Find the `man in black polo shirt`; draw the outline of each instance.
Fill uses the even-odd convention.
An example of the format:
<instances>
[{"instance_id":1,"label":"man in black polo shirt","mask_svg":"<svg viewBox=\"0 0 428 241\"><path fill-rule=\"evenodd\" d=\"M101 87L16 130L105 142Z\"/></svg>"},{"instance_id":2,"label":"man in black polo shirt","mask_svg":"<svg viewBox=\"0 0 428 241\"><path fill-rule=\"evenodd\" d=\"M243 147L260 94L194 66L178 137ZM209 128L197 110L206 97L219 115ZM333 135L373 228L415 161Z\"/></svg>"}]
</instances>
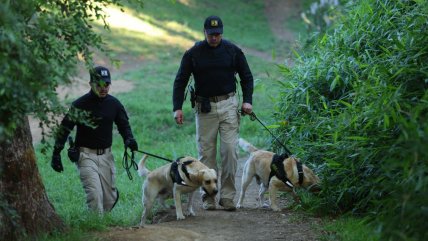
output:
<instances>
[{"instance_id":1,"label":"man in black polo shirt","mask_svg":"<svg viewBox=\"0 0 428 241\"><path fill-rule=\"evenodd\" d=\"M77 126L75 144L80 152L78 159L75 160L79 171L81 181L86 194L86 201L89 209L102 213L111 210L117 202L119 196L118 191L115 185L115 171L114 158L111 151L113 123L115 123L126 147L128 147L133 151L138 150L138 146L133 136L125 109L118 99L108 94L111 84L111 77L110 72L106 67L98 66L90 71L90 82L91 90L73 102L69 112L64 118L61 123L60 130L56 137L51 164L52 168L58 172L63 172L63 167L60 154L68 136L75 126Z\"/></svg>"},{"instance_id":2,"label":"man in black polo shirt","mask_svg":"<svg viewBox=\"0 0 428 241\"><path fill-rule=\"evenodd\" d=\"M235 176L237 165L237 147L240 116L238 112L239 101L235 94L237 81L235 76L238 72L243 98L241 109L248 114L252 112L253 77L242 50L232 43L222 38L223 28L222 20L216 16L211 16L205 19L204 28L205 40L198 42L184 54L174 82L173 93L173 105L174 117L177 124L183 124L184 119L182 109L184 94L190 75L193 74L196 98L195 110L196 116L196 135L200 160L211 168L218 170L216 161L217 143L217 138L220 134L221 174L221 184L219 204L227 211L235 211L233 200L236 192L235 183ZM208 210L212 210L216 208L214 197L209 197L203 194L203 207Z\"/></svg>"}]
</instances>

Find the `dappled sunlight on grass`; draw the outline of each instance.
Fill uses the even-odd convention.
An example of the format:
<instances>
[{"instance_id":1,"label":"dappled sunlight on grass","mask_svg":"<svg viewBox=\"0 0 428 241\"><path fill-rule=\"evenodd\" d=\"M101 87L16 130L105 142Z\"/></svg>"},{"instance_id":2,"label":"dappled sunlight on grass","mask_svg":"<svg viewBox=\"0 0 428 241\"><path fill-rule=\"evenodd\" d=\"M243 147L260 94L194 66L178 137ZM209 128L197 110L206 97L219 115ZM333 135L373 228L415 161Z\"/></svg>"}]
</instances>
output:
<instances>
[{"instance_id":1,"label":"dappled sunlight on grass","mask_svg":"<svg viewBox=\"0 0 428 241\"><path fill-rule=\"evenodd\" d=\"M116 8L109 7L104 10L108 16L106 19L109 23L110 27L117 28L122 28L143 33L150 36L157 37L161 36L166 35L166 32L161 29L157 28L149 23L134 16L127 13L127 11L123 12Z\"/></svg>"},{"instance_id":2,"label":"dappled sunlight on grass","mask_svg":"<svg viewBox=\"0 0 428 241\"><path fill-rule=\"evenodd\" d=\"M191 4L190 5L190 0L178 0L178 2L186 6L190 6Z\"/></svg>"},{"instance_id":3,"label":"dappled sunlight on grass","mask_svg":"<svg viewBox=\"0 0 428 241\"><path fill-rule=\"evenodd\" d=\"M125 12L120 11L118 8L110 7L105 9L106 14L108 15L106 19L112 31L120 30L124 30L132 35L132 37L144 40L146 42L158 45L176 46L185 49L193 45L194 41L203 38L202 31L198 32L191 29L184 25L174 21L162 21L156 20L149 16L139 13L133 13L132 9L125 8Z\"/></svg>"}]
</instances>

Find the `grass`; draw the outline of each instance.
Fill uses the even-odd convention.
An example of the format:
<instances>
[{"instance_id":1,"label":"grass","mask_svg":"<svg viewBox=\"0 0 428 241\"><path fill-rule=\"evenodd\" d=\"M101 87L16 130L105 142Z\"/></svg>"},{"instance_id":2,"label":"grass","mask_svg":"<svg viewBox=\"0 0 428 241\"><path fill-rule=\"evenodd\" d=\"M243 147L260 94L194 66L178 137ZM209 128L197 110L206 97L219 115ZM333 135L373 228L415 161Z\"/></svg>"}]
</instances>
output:
<instances>
[{"instance_id":1,"label":"grass","mask_svg":"<svg viewBox=\"0 0 428 241\"><path fill-rule=\"evenodd\" d=\"M380 239L379 233L376 233L372 226L370 226L369 222L364 219L357 218L351 217L343 217L338 219L330 221L325 226L321 240L326 241L339 241L343 240L350 241L376 241Z\"/></svg>"}]
</instances>

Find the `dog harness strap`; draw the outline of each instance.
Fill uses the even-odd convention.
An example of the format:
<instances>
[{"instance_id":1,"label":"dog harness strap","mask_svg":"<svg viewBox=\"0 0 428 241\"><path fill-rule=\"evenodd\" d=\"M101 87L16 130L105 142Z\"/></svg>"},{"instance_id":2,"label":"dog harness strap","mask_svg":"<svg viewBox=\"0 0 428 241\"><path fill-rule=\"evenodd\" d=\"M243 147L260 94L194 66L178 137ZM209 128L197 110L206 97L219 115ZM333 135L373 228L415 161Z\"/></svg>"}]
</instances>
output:
<instances>
[{"instance_id":1,"label":"dog harness strap","mask_svg":"<svg viewBox=\"0 0 428 241\"><path fill-rule=\"evenodd\" d=\"M273 156L271 166L271 171L269 176L269 180L268 184L269 184L272 177L275 176L280 180L287 186L292 189L294 188L293 184L292 183L287 177L287 175L285 171L284 170L283 160L288 157L288 154L285 153L280 155L276 154Z\"/></svg>"},{"instance_id":2,"label":"dog harness strap","mask_svg":"<svg viewBox=\"0 0 428 241\"><path fill-rule=\"evenodd\" d=\"M302 163L296 160L296 164L298 172L299 178L299 185L302 185L303 181L304 175L302 164Z\"/></svg>"},{"instance_id":3,"label":"dog harness strap","mask_svg":"<svg viewBox=\"0 0 428 241\"><path fill-rule=\"evenodd\" d=\"M178 169L178 162L176 161L171 164L170 175L173 182L174 183L176 183L182 185L183 181L183 180L180 175Z\"/></svg>"},{"instance_id":4,"label":"dog harness strap","mask_svg":"<svg viewBox=\"0 0 428 241\"><path fill-rule=\"evenodd\" d=\"M192 163L193 161L194 160L191 160L183 162L181 168L186 177L190 180L191 180L190 175L186 167L188 165Z\"/></svg>"},{"instance_id":5,"label":"dog harness strap","mask_svg":"<svg viewBox=\"0 0 428 241\"><path fill-rule=\"evenodd\" d=\"M176 161L171 164L170 175L173 182L179 184L179 185L188 186L184 181L181 176L179 172L179 160L182 158L178 158ZM185 174L188 179L190 180L190 176L185 166L191 163L193 161L186 161L181 165L182 170Z\"/></svg>"}]
</instances>

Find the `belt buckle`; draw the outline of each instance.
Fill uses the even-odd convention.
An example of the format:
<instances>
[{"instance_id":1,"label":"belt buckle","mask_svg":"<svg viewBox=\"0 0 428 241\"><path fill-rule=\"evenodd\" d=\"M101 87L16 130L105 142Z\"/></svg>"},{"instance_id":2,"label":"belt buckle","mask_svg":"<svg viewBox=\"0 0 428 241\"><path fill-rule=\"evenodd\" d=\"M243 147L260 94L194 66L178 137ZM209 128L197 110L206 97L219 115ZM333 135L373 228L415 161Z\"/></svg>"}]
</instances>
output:
<instances>
[{"instance_id":1,"label":"belt buckle","mask_svg":"<svg viewBox=\"0 0 428 241\"><path fill-rule=\"evenodd\" d=\"M103 155L105 153L105 149L96 149L97 151L97 155Z\"/></svg>"}]
</instances>

